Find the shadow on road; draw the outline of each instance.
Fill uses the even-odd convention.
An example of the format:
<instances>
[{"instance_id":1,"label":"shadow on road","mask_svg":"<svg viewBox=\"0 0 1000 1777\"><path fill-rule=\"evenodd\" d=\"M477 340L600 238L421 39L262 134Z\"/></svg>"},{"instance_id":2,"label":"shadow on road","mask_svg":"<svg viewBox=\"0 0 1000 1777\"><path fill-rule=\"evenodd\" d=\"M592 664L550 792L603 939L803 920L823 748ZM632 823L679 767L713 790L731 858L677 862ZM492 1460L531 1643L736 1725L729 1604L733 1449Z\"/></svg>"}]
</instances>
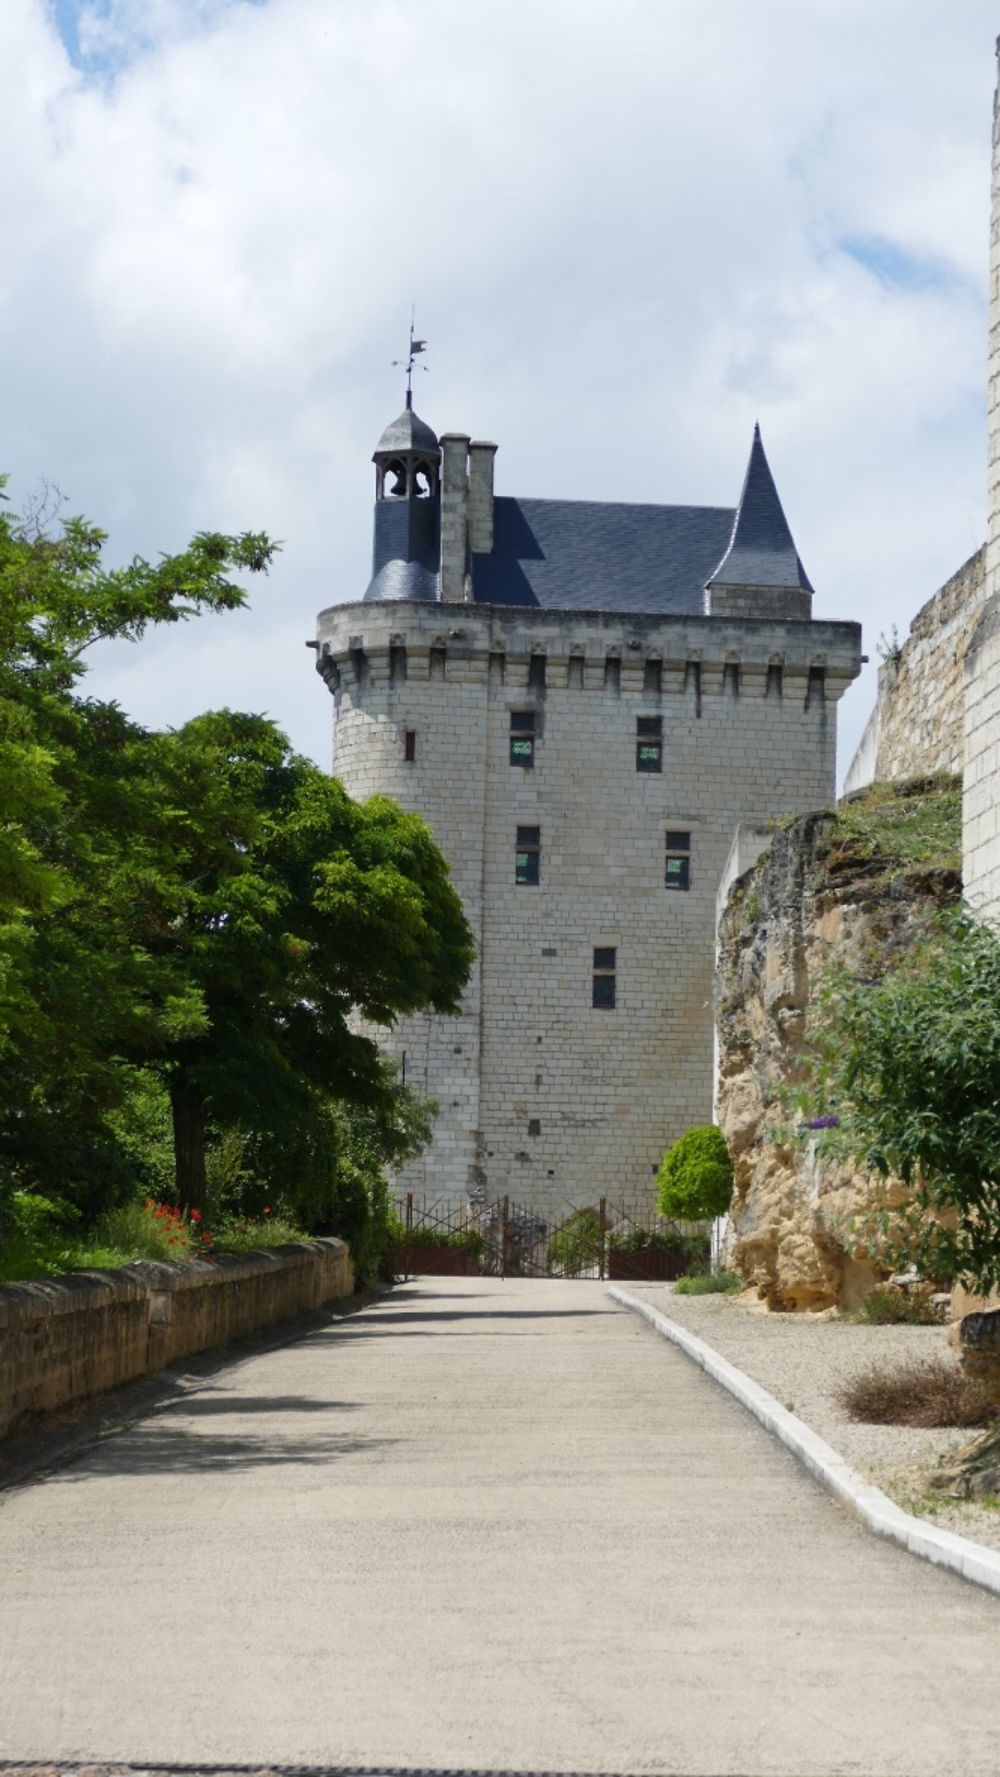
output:
<instances>
[{"instance_id":1,"label":"shadow on road","mask_svg":"<svg viewBox=\"0 0 1000 1777\"><path fill-rule=\"evenodd\" d=\"M73 1466L59 1470L48 1477L49 1485L72 1485L80 1482L134 1476L243 1472L291 1465L328 1466L342 1458L360 1453L368 1454L394 1446L398 1439L321 1432L312 1424L309 1435L254 1438L189 1429L177 1423L169 1410L144 1422L135 1435L117 1435L81 1456ZM179 1404L177 1412L189 1412L189 1404Z\"/></svg>"}]
</instances>

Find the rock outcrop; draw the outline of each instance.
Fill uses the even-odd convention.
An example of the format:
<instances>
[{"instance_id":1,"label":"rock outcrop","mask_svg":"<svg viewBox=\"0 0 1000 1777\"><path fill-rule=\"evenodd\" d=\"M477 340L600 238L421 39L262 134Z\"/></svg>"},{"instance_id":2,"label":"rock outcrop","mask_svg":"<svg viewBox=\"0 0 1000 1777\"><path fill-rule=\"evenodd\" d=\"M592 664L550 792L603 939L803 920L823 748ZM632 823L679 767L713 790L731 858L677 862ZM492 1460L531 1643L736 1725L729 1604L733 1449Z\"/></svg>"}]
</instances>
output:
<instances>
[{"instance_id":1,"label":"rock outcrop","mask_svg":"<svg viewBox=\"0 0 1000 1777\"><path fill-rule=\"evenodd\" d=\"M770 1309L789 1311L854 1306L878 1278L864 1252L852 1250L845 1223L884 1199L884 1191L850 1165L832 1164L802 1132L788 1098L804 1075L804 1054L822 982L836 966L864 976L876 975L924 933L932 917L960 897L960 798L957 778L943 776L874 787L830 810L804 817L776 833L768 853L733 886L722 918L716 984L718 1048L717 1117L733 1155L736 1185L729 1235L729 1258Z\"/></svg>"}]
</instances>

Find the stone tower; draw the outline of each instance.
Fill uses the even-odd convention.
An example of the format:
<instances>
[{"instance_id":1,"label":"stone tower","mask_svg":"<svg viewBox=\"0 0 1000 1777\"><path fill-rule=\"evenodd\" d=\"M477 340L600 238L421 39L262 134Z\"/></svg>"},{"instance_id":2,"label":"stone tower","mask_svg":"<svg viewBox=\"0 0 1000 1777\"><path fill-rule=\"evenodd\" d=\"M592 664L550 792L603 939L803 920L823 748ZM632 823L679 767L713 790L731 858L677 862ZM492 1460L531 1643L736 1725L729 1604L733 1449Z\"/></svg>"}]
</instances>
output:
<instances>
[{"instance_id":1,"label":"stone tower","mask_svg":"<svg viewBox=\"0 0 1000 1777\"><path fill-rule=\"evenodd\" d=\"M737 508L518 499L494 494L495 446L456 432L437 436L407 407L378 440L372 579L362 601L337 604L319 615L317 665L334 697L334 769L354 796L384 793L426 817L449 864L477 942L477 958L460 1016L407 1018L382 1038L412 1086L440 1104L434 1144L399 1181L425 1195L486 1201L504 1195L553 1215L616 1193L649 1193L662 1150L689 1125L710 1120L712 1092L712 986L715 895L736 825L808 810L833 799L836 701L860 669L860 627L812 619L812 596L757 431Z\"/></svg>"}]
</instances>

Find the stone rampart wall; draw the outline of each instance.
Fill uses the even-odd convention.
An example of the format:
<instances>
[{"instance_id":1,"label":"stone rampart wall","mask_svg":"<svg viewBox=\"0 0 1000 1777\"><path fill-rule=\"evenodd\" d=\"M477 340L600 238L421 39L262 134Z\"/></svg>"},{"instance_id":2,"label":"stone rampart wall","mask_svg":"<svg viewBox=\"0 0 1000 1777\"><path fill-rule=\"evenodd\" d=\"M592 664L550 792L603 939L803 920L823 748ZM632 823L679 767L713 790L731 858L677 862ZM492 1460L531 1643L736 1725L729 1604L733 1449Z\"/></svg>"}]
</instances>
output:
<instances>
[{"instance_id":1,"label":"stone rampart wall","mask_svg":"<svg viewBox=\"0 0 1000 1777\"><path fill-rule=\"evenodd\" d=\"M353 1266L344 1241L324 1239L200 1265L138 1263L113 1271L75 1273L49 1279L0 1286L0 1436L18 1424L157 1371L175 1361L352 1294Z\"/></svg>"},{"instance_id":2,"label":"stone rampart wall","mask_svg":"<svg viewBox=\"0 0 1000 1777\"><path fill-rule=\"evenodd\" d=\"M885 660L879 672L877 704L845 780L845 794L877 781L899 780L940 771L960 772L963 766L965 707L965 659L987 595L985 547L972 556L918 612L898 653Z\"/></svg>"}]
</instances>

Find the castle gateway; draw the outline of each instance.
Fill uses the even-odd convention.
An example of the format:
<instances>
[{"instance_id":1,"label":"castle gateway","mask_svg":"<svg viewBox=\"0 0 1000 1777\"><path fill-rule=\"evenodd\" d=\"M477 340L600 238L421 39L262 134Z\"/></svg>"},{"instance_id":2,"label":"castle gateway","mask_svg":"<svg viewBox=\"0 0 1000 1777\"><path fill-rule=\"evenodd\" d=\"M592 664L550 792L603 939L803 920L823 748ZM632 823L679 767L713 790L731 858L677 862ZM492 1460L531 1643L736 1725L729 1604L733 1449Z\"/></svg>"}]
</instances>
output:
<instances>
[{"instance_id":1,"label":"castle gateway","mask_svg":"<svg viewBox=\"0 0 1000 1777\"><path fill-rule=\"evenodd\" d=\"M483 1202L507 1195L552 1213L617 1192L648 1193L664 1149L689 1126L711 1120L715 896L737 824L808 811L834 799L836 702L860 670L860 626L812 620L811 595L757 431L737 509L516 498L493 493L495 445L452 433L438 438L408 405L377 445L373 575L363 601L330 607L319 615L317 666L334 697L334 770L355 798L384 793L427 818L462 897L479 952L459 1017L406 1018L379 1040L405 1067L406 1083L440 1104L434 1143L398 1180L420 1194Z\"/></svg>"}]
</instances>

